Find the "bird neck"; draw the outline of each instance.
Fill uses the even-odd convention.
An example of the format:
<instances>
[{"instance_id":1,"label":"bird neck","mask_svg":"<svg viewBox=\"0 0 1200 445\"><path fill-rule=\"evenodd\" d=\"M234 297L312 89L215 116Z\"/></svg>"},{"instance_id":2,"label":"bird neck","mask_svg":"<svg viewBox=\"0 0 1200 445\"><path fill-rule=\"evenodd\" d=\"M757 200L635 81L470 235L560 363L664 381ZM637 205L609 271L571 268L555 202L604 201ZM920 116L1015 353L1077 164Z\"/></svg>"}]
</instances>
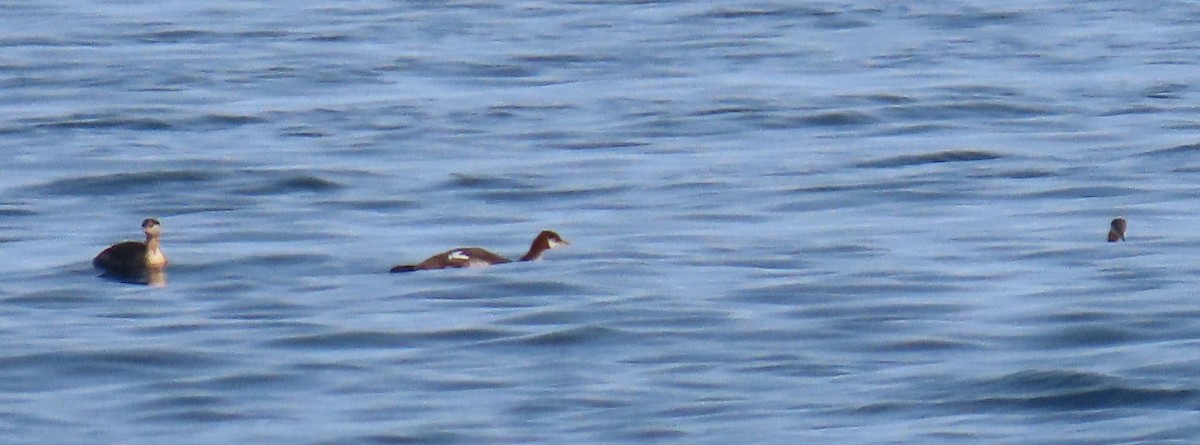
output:
<instances>
[{"instance_id":1,"label":"bird neck","mask_svg":"<svg viewBox=\"0 0 1200 445\"><path fill-rule=\"evenodd\" d=\"M519 261L533 261L538 260L545 251L549 249L549 244L539 237L534 240L526 254L519 259Z\"/></svg>"},{"instance_id":2,"label":"bird neck","mask_svg":"<svg viewBox=\"0 0 1200 445\"><path fill-rule=\"evenodd\" d=\"M166 267L167 263L167 259L161 250L159 237L148 234L146 238L146 263L149 269L162 269Z\"/></svg>"}]
</instances>

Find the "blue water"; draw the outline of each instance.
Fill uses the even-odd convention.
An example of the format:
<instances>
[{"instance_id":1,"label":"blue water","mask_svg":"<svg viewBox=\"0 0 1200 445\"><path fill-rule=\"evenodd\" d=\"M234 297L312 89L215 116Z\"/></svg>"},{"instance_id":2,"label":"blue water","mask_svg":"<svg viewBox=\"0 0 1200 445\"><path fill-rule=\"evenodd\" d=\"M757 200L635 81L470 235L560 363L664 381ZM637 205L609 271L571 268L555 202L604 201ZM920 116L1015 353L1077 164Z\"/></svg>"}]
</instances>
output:
<instances>
[{"instance_id":1,"label":"blue water","mask_svg":"<svg viewBox=\"0 0 1200 445\"><path fill-rule=\"evenodd\" d=\"M164 2L0 1L0 281L0 435L7 444L88 443L258 444L699 443L1195 443L1200 440L1200 317L1196 184L1200 181L1199 5L1192 2L1068 1L815 3L757 1L399 2ZM137 238L142 218L159 217L171 266L165 290L97 279L89 259L114 241ZM476 245L517 257L540 229L556 229L573 243L535 263L405 274L385 272L451 247ZM1129 219L1128 242L1104 243L1109 219Z\"/></svg>"}]
</instances>

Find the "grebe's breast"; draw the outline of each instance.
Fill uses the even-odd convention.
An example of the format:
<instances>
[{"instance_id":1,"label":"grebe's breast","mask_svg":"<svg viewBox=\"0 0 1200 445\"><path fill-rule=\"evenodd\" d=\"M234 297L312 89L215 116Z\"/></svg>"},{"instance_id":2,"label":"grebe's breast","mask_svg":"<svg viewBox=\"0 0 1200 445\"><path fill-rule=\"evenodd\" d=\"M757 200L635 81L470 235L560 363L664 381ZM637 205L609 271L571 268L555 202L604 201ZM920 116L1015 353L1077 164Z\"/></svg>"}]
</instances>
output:
<instances>
[{"instance_id":1,"label":"grebe's breast","mask_svg":"<svg viewBox=\"0 0 1200 445\"><path fill-rule=\"evenodd\" d=\"M149 269L164 269L168 264L168 259L162 251L161 249L148 249L146 253L146 267Z\"/></svg>"}]
</instances>

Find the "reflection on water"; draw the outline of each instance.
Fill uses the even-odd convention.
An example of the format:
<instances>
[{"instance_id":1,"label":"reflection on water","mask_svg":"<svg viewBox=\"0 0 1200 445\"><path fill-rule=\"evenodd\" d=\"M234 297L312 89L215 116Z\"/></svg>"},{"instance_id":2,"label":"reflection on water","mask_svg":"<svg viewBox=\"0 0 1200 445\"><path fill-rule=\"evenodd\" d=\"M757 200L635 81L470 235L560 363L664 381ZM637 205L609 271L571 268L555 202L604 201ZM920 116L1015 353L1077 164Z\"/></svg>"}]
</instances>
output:
<instances>
[{"instance_id":1,"label":"reflection on water","mask_svg":"<svg viewBox=\"0 0 1200 445\"><path fill-rule=\"evenodd\" d=\"M167 277L165 268L152 268L147 271L146 278L146 284L152 287L165 287L167 284Z\"/></svg>"}]
</instances>

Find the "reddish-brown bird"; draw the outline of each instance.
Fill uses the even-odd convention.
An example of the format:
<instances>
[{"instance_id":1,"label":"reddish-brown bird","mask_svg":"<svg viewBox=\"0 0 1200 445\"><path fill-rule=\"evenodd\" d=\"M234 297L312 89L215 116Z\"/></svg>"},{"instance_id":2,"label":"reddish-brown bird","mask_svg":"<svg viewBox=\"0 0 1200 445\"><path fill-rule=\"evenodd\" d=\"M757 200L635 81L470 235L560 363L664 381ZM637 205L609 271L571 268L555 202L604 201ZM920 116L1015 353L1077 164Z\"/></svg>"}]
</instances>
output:
<instances>
[{"instance_id":1,"label":"reddish-brown bird","mask_svg":"<svg viewBox=\"0 0 1200 445\"><path fill-rule=\"evenodd\" d=\"M1127 227L1127 223L1125 219L1121 218L1114 218L1110 224L1110 231L1108 232L1107 239L1108 242L1124 241Z\"/></svg>"},{"instance_id":2,"label":"reddish-brown bird","mask_svg":"<svg viewBox=\"0 0 1200 445\"><path fill-rule=\"evenodd\" d=\"M146 242L127 241L112 245L104 250L95 257L92 262L94 267L103 271L102 276L118 279L124 281L147 284L154 286L162 286L166 285L165 274L168 261L160 246L161 226L158 220L151 218L147 218L142 223L142 229L146 238Z\"/></svg>"},{"instance_id":3,"label":"reddish-brown bird","mask_svg":"<svg viewBox=\"0 0 1200 445\"><path fill-rule=\"evenodd\" d=\"M512 262L508 259L486 250L478 247L460 247L437 254L419 263L411 265L397 265L390 269L390 273L408 272L420 270L427 270L451 268L479 267ZM538 234L533 241L527 253L517 261L531 261L538 260L546 250L570 244L554 231L545 230Z\"/></svg>"}]
</instances>

